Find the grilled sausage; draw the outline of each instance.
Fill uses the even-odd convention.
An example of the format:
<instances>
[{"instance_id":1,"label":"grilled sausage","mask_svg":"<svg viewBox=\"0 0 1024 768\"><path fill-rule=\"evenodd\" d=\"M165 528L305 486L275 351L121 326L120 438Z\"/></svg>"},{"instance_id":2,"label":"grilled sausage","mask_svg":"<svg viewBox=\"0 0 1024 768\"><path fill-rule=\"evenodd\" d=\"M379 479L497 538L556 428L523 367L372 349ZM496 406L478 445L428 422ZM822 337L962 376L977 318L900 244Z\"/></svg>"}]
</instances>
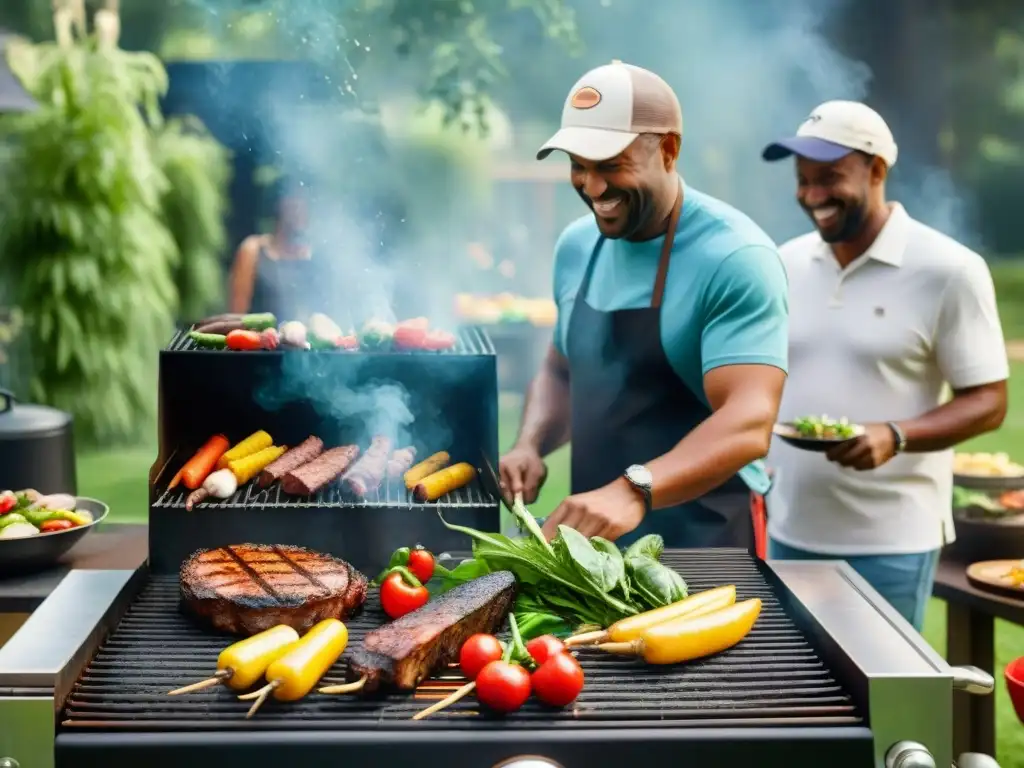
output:
<instances>
[{"instance_id":1,"label":"grilled sausage","mask_svg":"<svg viewBox=\"0 0 1024 768\"><path fill-rule=\"evenodd\" d=\"M386 474L388 460L391 450L391 442L389 438L378 435L373 438L368 449L352 467L342 480L346 486L356 496L363 497L379 488Z\"/></svg>"},{"instance_id":2,"label":"grilled sausage","mask_svg":"<svg viewBox=\"0 0 1024 768\"><path fill-rule=\"evenodd\" d=\"M311 495L343 473L355 459L359 451L358 446L350 445L327 450L311 461L286 473L281 479L281 487L286 493L294 495Z\"/></svg>"},{"instance_id":3,"label":"grilled sausage","mask_svg":"<svg viewBox=\"0 0 1024 768\"><path fill-rule=\"evenodd\" d=\"M310 436L300 444L285 453L262 470L259 476L258 483L261 488L265 488L279 480L287 473L313 460L323 452L323 442L317 436Z\"/></svg>"}]
</instances>

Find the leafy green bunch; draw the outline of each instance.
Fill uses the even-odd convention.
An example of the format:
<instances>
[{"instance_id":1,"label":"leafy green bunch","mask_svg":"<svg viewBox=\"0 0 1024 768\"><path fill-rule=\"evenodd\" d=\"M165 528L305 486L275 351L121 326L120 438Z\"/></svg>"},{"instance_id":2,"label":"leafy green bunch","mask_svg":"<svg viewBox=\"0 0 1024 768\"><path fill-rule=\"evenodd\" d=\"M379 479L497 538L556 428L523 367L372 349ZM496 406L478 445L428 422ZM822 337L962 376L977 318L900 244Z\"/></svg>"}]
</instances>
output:
<instances>
[{"instance_id":1,"label":"leafy green bunch","mask_svg":"<svg viewBox=\"0 0 1024 768\"><path fill-rule=\"evenodd\" d=\"M607 627L620 619L681 600L688 595L688 587L680 575L658 561L664 546L663 538L655 534L643 537L622 552L614 543L600 537L588 538L568 526L559 526L558 534L551 542L547 541L533 517L518 500L512 510L520 527L527 535L521 539L483 532L442 521L449 529L466 534L473 539L473 558L462 562L455 569L435 568L437 593L494 571L509 569L517 578L516 618L522 635L528 639L546 633L565 635L585 626Z\"/></svg>"}]
</instances>

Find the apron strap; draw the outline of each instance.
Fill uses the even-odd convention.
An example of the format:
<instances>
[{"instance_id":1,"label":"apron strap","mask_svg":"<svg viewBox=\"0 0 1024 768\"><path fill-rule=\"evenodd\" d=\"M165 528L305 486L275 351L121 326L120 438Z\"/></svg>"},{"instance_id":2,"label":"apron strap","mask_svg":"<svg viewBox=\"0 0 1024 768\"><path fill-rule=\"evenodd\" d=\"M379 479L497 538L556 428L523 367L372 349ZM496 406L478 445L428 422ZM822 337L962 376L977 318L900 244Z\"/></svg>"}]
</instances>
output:
<instances>
[{"instance_id":1,"label":"apron strap","mask_svg":"<svg viewBox=\"0 0 1024 768\"><path fill-rule=\"evenodd\" d=\"M674 239L681 212L683 197L682 185L680 182L678 193L669 218L668 227L661 251L655 283L652 294L651 307L656 309L661 307Z\"/></svg>"}]
</instances>

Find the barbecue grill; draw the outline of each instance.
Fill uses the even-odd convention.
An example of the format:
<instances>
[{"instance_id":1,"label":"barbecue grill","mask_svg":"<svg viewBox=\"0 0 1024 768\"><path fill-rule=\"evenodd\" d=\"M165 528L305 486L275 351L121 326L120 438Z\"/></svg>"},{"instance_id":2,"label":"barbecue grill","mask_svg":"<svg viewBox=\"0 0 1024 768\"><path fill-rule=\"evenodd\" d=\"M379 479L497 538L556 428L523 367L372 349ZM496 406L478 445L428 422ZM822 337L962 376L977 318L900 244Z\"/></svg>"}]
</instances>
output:
<instances>
[{"instance_id":1,"label":"barbecue grill","mask_svg":"<svg viewBox=\"0 0 1024 768\"><path fill-rule=\"evenodd\" d=\"M459 328L455 347L443 352L362 352L287 350L249 352L200 349L182 330L159 355L159 453L150 473L150 558L154 572L173 572L197 547L215 547L252 540L256 531L262 541L289 543L331 553L366 571L381 567L396 548L418 542L434 552L467 547L469 539L446 528L436 514L442 509L447 521L483 530L500 529L498 490L491 471L498 464L497 369L494 347L485 332L477 327ZM226 500L209 500L188 513L185 509L186 488L166 489L177 469L212 435L221 432L235 442L260 429L270 432L276 445L294 446L313 433L329 446L358 442L364 450L374 433L385 432L399 448L412 443L418 450L417 460L446 449L454 462L467 461L484 470L477 481L432 503L416 503L400 479L386 483L366 498L347 498L337 481L309 498L283 495L278 483L264 490L251 481Z\"/></svg>"},{"instance_id":2,"label":"barbecue grill","mask_svg":"<svg viewBox=\"0 0 1024 768\"><path fill-rule=\"evenodd\" d=\"M743 550L668 550L662 560L684 576L693 592L733 582L738 600L760 596L765 607L751 634L733 649L702 661L662 669L581 649L587 683L577 702L567 710L549 710L531 701L520 712L499 718L485 713L471 697L421 722L409 717L463 683L455 668L420 686L414 694L383 694L373 698L310 696L292 704L268 702L252 721L243 718L248 706L224 688L168 699L166 690L209 676L220 650L233 640L196 627L178 611L178 585L174 574L144 567L136 571L72 571L0 653L0 755L16 758L22 766L91 768L118 764L223 768L296 762L326 766L328 759L358 766L398 766L430 755L455 768L523 767L540 755L567 768L620 766L645 748L649 761L705 766L869 767L951 765L952 691L990 692L993 680L976 669L952 669L846 564L839 562L762 562ZM350 621L351 647L383 619L372 597L362 615ZM327 682L342 680L344 659L328 673Z\"/></svg>"}]
</instances>

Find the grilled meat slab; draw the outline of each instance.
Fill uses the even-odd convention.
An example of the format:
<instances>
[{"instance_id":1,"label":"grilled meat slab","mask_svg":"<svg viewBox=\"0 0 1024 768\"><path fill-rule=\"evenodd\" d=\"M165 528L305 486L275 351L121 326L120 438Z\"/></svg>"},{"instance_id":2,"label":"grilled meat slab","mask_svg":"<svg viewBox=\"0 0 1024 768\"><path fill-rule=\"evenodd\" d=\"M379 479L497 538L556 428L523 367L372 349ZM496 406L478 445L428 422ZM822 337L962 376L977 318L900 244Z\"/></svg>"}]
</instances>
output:
<instances>
[{"instance_id":1,"label":"grilled meat slab","mask_svg":"<svg viewBox=\"0 0 1024 768\"><path fill-rule=\"evenodd\" d=\"M356 458L360 449L355 444L326 450L311 461L284 474L281 481L281 486L285 493L293 495L311 495L343 473Z\"/></svg>"},{"instance_id":2,"label":"grilled meat slab","mask_svg":"<svg viewBox=\"0 0 1024 768\"><path fill-rule=\"evenodd\" d=\"M361 609L366 597L367 579L344 560L299 547L252 544L242 544L194 552L182 565L180 571L181 605L186 611L211 624L215 629L239 635L253 635L279 624L285 624L303 632L325 618L346 619Z\"/></svg>"},{"instance_id":3,"label":"grilled meat slab","mask_svg":"<svg viewBox=\"0 0 1024 768\"><path fill-rule=\"evenodd\" d=\"M297 446L289 450L262 470L259 475L258 481L260 488L265 488L282 478L285 474L310 462L323 452L323 442L317 436L310 436Z\"/></svg>"},{"instance_id":4,"label":"grilled meat slab","mask_svg":"<svg viewBox=\"0 0 1024 768\"><path fill-rule=\"evenodd\" d=\"M513 604L515 593L515 579L511 571L498 571L460 585L430 601L422 607L367 634L361 646L354 650L348 664L348 677L353 681L366 676L363 690L369 692L384 684L404 690L411 690L432 673L457 659L462 645L474 633L494 633L499 630Z\"/></svg>"}]
</instances>

